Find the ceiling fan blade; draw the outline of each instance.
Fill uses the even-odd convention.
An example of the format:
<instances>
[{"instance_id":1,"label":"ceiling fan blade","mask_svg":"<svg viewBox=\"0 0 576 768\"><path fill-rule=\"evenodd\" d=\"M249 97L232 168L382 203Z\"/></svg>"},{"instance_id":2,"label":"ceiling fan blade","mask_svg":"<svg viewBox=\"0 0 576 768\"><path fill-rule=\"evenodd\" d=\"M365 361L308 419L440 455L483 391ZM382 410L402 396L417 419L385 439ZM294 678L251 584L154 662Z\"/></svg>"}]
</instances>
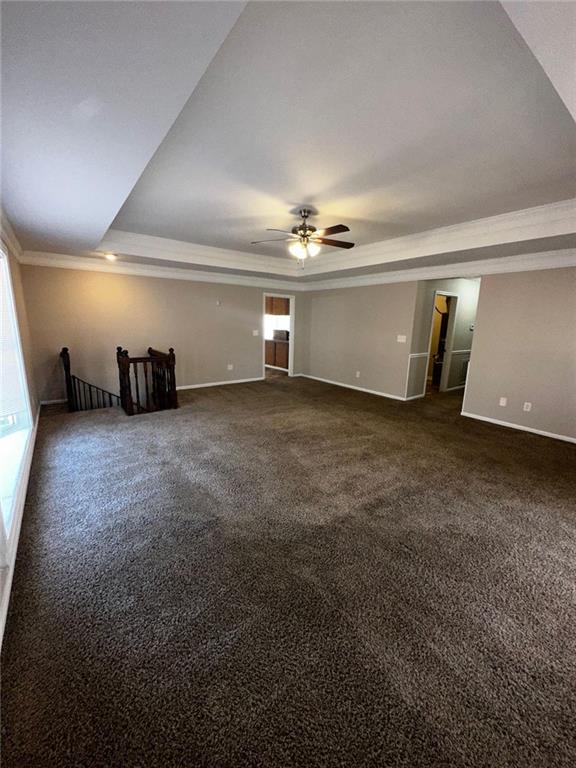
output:
<instances>
[{"instance_id":1,"label":"ceiling fan blade","mask_svg":"<svg viewBox=\"0 0 576 768\"><path fill-rule=\"evenodd\" d=\"M341 225L335 225L324 229L318 230L314 233L314 236L324 237L325 236L341 233L350 231L349 227L345 225L339 224Z\"/></svg>"},{"instance_id":2,"label":"ceiling fan blade","mask_svg":"<svg viewBox=\"0 0 576 768\"><path fill-rule=\"evenodd\" d=\"M328 246L348 249L353 248L355 244L350 242L328 239L320 237L315 237L311 239L315 242Z\"/></svg>"},{"instance_id":3,"label":"ceiling fan blade","mask_svg":"<svg viewBox=\"0 0 576 768\"><path fill-rule=\"evenodd\" d=\"M276 232L280 232L286 234L291 235L295 234L293 232L279 229L271 228L267 228L266 231Z\"/></svg>"},{"instance_id":4,"label":"ceiling fan blade","mask_svg":"<svg viewBox=\"0 0 576 768\"><path fill-rule=\"evenodd\" d=\"M257 244L269 242L286 242L295 239L295 238L291 237L293 238L280 238L266 239L258 241L252 241L251 244Z\"/></svg>"}]
</instances>

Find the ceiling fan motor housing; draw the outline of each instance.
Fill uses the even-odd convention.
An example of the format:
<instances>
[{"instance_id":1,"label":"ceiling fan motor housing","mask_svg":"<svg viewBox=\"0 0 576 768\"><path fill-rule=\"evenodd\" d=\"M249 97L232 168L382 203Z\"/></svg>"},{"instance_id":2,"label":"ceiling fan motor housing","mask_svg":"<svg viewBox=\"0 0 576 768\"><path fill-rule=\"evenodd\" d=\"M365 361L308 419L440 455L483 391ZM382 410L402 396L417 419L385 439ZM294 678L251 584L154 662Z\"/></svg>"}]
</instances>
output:
<instances>
[{"instance_id":1,"label":"ceiling fan motor housing","mask_svg":"<svg viewBox=\"0 0 576 768\"><path fill-rule=\"evenodd\" d=\"M307 218L311 215L311 211L303 207L300 211L300 215L302 219L302 222L292 228L292 233L297 236L301 238L306 239L313 235L314 232L316 232L316 227L307 223Z\"/></svg>"}]
</instances>

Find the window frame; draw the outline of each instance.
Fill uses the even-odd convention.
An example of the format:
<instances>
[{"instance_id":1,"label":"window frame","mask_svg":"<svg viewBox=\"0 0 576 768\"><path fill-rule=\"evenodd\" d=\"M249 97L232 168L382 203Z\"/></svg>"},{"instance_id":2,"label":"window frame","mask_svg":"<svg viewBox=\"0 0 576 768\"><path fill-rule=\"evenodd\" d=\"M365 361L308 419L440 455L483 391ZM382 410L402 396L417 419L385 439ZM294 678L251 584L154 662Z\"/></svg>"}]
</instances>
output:
<instances>
[{"instance_id":1,"label":"window frame","mask_svg":"<svg viewBox=\"0 0 576 768\"><path fill-rule=\"evenodd\" d=\"M5 523L4 509L0 498L0 566L5 565L10 558L18 515L17 504L20 497L23 477L28 474L27 469L29 449L34 429L34 419L30 394L29 383L25 361L11 267L9 250L4 242L0 240L0 269L2 281L6 280L6 289L8 316L13 324L14 332L14 342L18 376L23 390L23 399L28 424L21 429L27 433L21 457L14 479L14 489L11 499L11 505L8 528ZM16 418L15 428L5 432L4 436L8 436L19 430ZM0 353L0 366L4 362Z\"/></svg>"}]
</instances>

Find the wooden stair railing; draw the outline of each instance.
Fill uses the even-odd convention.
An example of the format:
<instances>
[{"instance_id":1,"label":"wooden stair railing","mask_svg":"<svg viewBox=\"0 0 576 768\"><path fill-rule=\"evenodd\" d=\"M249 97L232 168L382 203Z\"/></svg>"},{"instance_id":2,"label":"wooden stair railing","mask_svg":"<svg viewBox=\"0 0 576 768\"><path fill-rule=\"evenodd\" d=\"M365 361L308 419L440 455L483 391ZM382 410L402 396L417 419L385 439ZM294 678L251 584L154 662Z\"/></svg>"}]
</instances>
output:
<instances>
[{"instance_id":1,"label":"wooden stair railing","mask_svg":"<svg viewBox=\"0 0 576 768\"><path fill-rule=\"evenodd\" d=\"M65 346L61 351L60 356L62 360L65 376L68 411L73 412L119 406L121 401L119 396L83 380L71 373L71 367L69 349Z\"/></svg>"},{"instance_id":2,"label":"wooden stair railing","mask_svg":"<svg viewBox=\"0 0 576 768\"><path fill-rule=\"evenodd\" d=\"M120 399L122 406L127 414L131 415L169 409L178 408L175 374L175 356L174 351L171 347L168 354L148 347L148 356L138 357L130 357L128 351L121 347L117 347L117 360L119 372L120 394Z\"/></svg>"}]
</instances>

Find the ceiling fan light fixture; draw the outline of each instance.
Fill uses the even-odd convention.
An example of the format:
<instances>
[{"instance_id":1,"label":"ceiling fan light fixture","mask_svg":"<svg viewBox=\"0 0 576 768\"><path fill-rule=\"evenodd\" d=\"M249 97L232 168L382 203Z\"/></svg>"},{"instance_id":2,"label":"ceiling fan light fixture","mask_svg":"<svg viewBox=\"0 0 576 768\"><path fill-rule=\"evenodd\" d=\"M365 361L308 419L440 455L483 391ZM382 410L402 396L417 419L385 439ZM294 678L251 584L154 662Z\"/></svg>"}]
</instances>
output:
<instances>
[{"instance_id":1,"label":"ceiling fan light fixture","mask_svg":"<svg viewBox=\"0 0 576 768\"><path fill-rule=\"evenodd\" d=\"M300 210L301 222L290 230L271 228L266 229L270 232L278 232L289 237L269 238L264 240L252 241L253 246L270 242L283 241L289 243L288 248L289 253L297 259L302 266L305 259L316 256L320 253L322 244L331 247L350 249L354 247L354 243L332 239L326 236L343 232L350 232L348 226L341 224L318 230L315 226L308 223L308 218L312 213L307 207Z\"/></svg>"},{"instance_id":2,"label":"ceiling fan light fixture","mask_svg":"<svg viewBox=\"0 0 576 768\"><path fill-rule=\"evenodd\" d=\"M289 252L298 259L303 260L307 258L309 254L306 244L299 240L294 242L289 245Z\"/></svg>"}]
</instances>

